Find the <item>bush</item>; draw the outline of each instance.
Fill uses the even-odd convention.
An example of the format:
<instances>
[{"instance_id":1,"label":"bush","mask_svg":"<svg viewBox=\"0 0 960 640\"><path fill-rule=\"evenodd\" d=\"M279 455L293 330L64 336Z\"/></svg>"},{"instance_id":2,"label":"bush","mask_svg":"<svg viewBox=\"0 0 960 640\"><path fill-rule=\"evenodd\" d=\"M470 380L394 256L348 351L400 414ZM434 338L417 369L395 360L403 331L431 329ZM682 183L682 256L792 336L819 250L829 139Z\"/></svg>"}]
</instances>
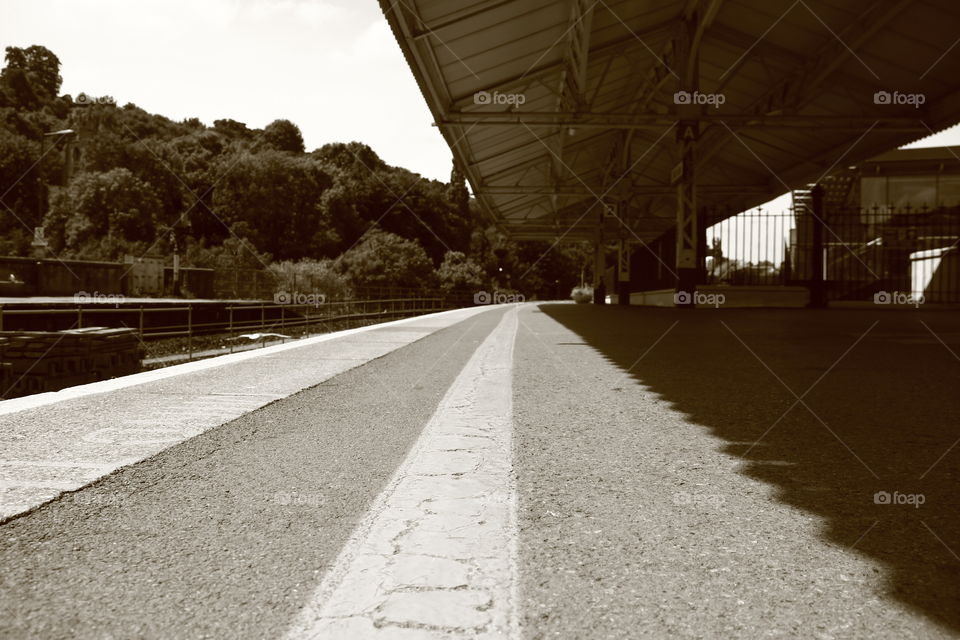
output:
<instances>
[{"instance_id":1,"label":"bush","mask_svg":"<svg viewBox=\"0 0 960 640\"><path fill-rule=\"evenodd\" d=\"M379 287L428 288L433 282L434 272L433 265L419 242L403 238L395 234L385 232L375 227L366 233L361 241L337 258L333 264L338 273L346 277L353 286L358 288Z\"/></svg>"},{"instance_id":2,"label":"bush","mask_svg":"<svg viewBox=\"0 0 960 640\"><path fill-rule=\"evenodd\" d=\"M582 287L575 287L571 292L571 298L578 304L590 303L593 299L593 288L589 286L584 286Z\"/></svg>"},{"instance_id":3,"label":"bush","mask_svg":"<svg viewBox=\"0 0 960 640\"><path fill-rule=\"evenodd\" d=\"M347 278L334 270L332 260L323 260L319 261L304 259L297 262L289 261L276 262L270 265L269 270L276 280L274 293L281 291L296 293L323 293L328 300L335 299L348 299L353 295Z\"/></svg>"},{"instance_id":4,"label":"bush","mask_svg":"<svg viewBox=\"0 0 960 640\"><path fill-rule=\"evenodd\" d=\"M483 270L478 264L467 258L464 253L456 251L447 251L443 262L436 272L439 285L444 292L448 293L454 290L467 290L476 291L484 288L485 276Z\"/></svg>"}]
</instances>

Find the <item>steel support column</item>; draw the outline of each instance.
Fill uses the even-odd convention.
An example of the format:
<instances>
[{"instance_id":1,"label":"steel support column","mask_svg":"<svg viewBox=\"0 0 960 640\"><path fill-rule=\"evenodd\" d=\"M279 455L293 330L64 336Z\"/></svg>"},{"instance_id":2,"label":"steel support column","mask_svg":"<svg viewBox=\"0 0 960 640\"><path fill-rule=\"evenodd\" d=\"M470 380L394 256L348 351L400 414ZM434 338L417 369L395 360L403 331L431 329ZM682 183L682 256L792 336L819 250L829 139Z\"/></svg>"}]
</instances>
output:
<instances>
[{"instance_id":1,"label":"steel support column","mask_svg":"<svg viewBox=\"0 0 960 640\"><path fill-rule=\"evenodd\" d=\"M602 234L598 234L597 238L594 245L594 276L593 280L594 304L605 304L606 293L604 284L605 264L605 249Z\"/></svg>"},{"instance_id":2,"label":"steel support column","mask_svg":"<svg viewBox=\"0 0 960 640\"><path fill-rule=\"evenodd\" d=\"M628 241L621 239L618 243L617 248L618 252L617 261L617 292L619 305L630 305L630 246Z\"/></svg>"},{"instance_id":3,"label":"steel support column","mask_svg":"<svg viewBox=\"0 0 960 640\"><path fill-rule=\"evenodd\" d=\"M676 259L677 292L685 292L690 295L677 299L685 301L677 305L693 308L693 299L698 279L698 251L699 247L696 190L695 157L697 139L699 135L699 118L701 107L692 100L677 105L678 113L681 117L677 131L677 141L680 153L680 161L674 170L673 178L676 184L677 194ZM678 66L683 72L678 84L678 94L694 95L699 89L699 72L696 51L691 48L697 24L698 14L694 13L683 24L677 40Z\"/></svg>"}]
</instances>

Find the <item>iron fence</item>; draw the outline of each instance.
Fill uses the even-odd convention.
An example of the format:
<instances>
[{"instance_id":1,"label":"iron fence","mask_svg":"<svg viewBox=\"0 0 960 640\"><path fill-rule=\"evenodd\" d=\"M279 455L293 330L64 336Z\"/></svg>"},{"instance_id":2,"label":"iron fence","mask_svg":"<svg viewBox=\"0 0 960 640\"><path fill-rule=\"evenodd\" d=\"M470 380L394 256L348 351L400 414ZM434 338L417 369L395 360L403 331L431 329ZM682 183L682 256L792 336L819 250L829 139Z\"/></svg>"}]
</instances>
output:
<instances>
[{"instance_id":1,"label":"iron fence","mask_svg":"<svg viewBox=\"0 0 960 640\"><path fill-rule=\"evenodd\" d=\"M798 207L796 211L748 211L725 219L706 229L704 279L709 284L750 285L810 285L822 275L825 294L828 299L840 301L873 301L875 297L896 293L921 298L926 303L960 303L960 207L916 208L899 207L825 207L821 216L815 216L810 207Z\"/></svg>"}]
</instances>

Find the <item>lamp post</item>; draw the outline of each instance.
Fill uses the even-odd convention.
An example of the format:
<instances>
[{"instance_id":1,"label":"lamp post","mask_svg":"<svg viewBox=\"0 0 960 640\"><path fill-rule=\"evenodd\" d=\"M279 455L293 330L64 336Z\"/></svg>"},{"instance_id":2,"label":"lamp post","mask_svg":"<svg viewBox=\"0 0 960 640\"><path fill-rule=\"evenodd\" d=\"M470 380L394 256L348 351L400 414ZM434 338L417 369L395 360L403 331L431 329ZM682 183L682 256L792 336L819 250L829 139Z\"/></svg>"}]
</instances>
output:
<instances>
[{"instance_id":1,"label":"lamp post","mask_svg":"<svg viewBox=\"0 0 960 640\"><path fill-rule=\"evenodd\" d=\"M37 218L36 222L39 226L43 219L44 209L44 200L42 192L43 181L42 176L42 162L46 152L46 142L47 138L58 137L53 143L55 145L65 138L71 138L77 134L73 129L64 129L56 131L43 133L40 142L40 154L37 163L36 181L37 191Z\"/></svg>"}]
</instances>

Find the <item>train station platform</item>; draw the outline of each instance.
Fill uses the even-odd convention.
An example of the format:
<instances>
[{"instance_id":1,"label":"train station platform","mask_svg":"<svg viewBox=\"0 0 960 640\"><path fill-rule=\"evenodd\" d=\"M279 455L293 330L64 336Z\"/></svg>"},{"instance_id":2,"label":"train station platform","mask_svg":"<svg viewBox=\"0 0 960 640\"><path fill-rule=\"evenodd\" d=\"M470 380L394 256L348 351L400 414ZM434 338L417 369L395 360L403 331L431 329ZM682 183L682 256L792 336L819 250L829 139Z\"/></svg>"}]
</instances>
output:
<instances>
[{"instance_id":1,"label":"train station platform","mask_svg":"<svg viewBox=\"0 0 960 640\"><path fill-rule=\"evenodd\" d=\"M248 352L242 352L47 393L0 402L0 520L38 506L64 492L77 489L121 467L136 463L166 448L386 354L442 328L474 315L479 310L467 309L342 331Z\"/></svg>"},{"instance_id":2,"label":"train station platform","mask_svg":"<svg viewBox=\"0 0 960 640\"><path fill-rule=\"evenodd\" d=\"M0 635L12 637L543 638L705 637L944 638L960 636L960 432L960 312L923 310L678 309L534 303L484 307L424 316L112 381L113 385L0 404L8 519L0 525Z\"/></svg>"}]
</instances>

